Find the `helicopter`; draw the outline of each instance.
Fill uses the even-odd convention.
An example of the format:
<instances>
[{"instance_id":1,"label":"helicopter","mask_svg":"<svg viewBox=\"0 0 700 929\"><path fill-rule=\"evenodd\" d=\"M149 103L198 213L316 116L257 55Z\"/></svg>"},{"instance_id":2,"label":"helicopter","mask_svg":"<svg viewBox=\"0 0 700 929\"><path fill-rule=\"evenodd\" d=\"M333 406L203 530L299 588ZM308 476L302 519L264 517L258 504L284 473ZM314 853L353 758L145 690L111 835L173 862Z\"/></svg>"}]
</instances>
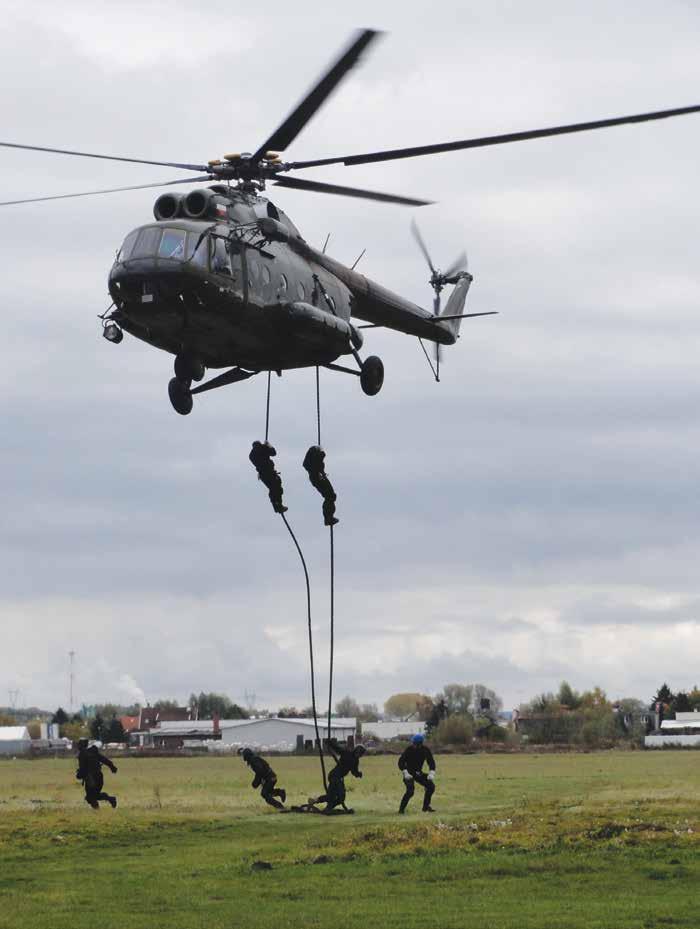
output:
<instances>
[{"instance_id":1,"label":"helicopter","mask_svg":"<svg viewBox=\"0 0 700 929\"><path fill-rule=\"evenodd\" d=\"M309 244L289 217L264 194L268 183L283 188L345 196L413 207L425 206L432 201L286 176L291 172L338 164L351 166L530 140L691 114L700 111L698 105L451 142L304 161L285 161L281 154L295 139L381 32L366 29L359 31L290 114L255 151L228 154L205 164L161 161L2 142L0 147L168 167L200 174L153 184L3 202L0 206L206 182L208 187L160 194L153 207L154 220L130 231L119 248L107 282L112 305L101 317L104 338L117 345L127 333L174 356L174 375L167 388L175 412L185 416L192 411L194 395L248 379L258 373L317 367L358 376L365 395L376 396L384 382L384 365L378 356L361 357L363 329L385 327L433 343L435 364L426 353L436 380L440 379L441 348L456 343L463 319L491 315L494 311L464 313L472 280L464 252L444 272L436 268L416 224L412 231L431 272L429 283L435 293L431 310L422 308L354 270ZM453 287L443 309L440 296L446 286ZM353 356L356 368L337 362L346 356ZM224 371L204 381L208 369Z\"/></svg>"}]
</instances>

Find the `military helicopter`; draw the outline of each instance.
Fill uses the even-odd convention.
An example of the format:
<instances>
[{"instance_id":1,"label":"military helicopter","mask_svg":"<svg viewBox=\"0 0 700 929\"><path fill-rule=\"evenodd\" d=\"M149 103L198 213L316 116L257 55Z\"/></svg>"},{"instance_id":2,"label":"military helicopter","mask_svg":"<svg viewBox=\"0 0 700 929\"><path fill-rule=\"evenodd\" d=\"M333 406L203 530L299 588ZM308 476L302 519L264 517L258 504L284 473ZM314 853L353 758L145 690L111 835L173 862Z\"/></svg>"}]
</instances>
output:
<instances>
[{"instance_id":1,"label":"military helicopter","mask_svg":"<svg viewBox=\"0 0 700 929\"><path fill-rule=\"evenodd\" d=\"M462 320L494 312L463 313L472 279L464 253L444 272L436 268L416 225L412 229L431 271L429 282L435 294L432 309L425 310L308 244L288 216L263 194L269 181L277 187L346 196L417 207L431 201L285 176L290 172L337 164L350 166L515 142L696 113L700 105L465 140L347 156L287 162L281 156L380 33L367 29L360 31L286 119L254 152L229 154L203 164L164 162L2 142L0 147L161 166L202 173L196 176L159 183L5 202L2 206L201 182L215 182L185 194L170 191L158 197L153 208L155 221L136 228L125 237L109 275L110 309L101 316L105 339L118 345L124 332L174 355L174 375L167 388L173 408L183 416L192 412L194 395L246 379L259 373L320 366L358 376L364 393L376 396L383 384L385 367L378 356L360 357L364 328L385 327L431 342L437 348L432 372L439 381L440 347L456 343ZM336 363L343 356L354 356L357 369ZM454 287L442 311L441 291L448 285ZM207 369L227 369L202 384Z\"/></svg>"}]
</instances>

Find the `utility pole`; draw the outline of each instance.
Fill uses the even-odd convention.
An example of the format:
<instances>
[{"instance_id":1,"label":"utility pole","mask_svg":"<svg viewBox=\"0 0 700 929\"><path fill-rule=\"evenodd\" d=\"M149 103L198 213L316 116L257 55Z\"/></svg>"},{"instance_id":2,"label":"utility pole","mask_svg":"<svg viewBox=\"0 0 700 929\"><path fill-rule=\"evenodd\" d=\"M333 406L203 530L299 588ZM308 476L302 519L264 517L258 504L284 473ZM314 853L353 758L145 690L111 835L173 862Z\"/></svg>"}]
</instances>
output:
<instances>
[{"instance_id":1,"label":"utility pole","mask_svg":"<svg viewBox=\"0 0 700 929\"><path fill-rule=\"evenodd\" d=\"M244 698L246 705L247 711L252 712L256 707L256 700L257 696L255 692L250 692L246 689L244 693Z\"/></svg>"},{"instance_id":2,"label":"utility pole","mask_svg":"<svg viewBox=\"0 0 700 929\"><path fill-rule=\"evenodd\" d=\"M71 716L73 713L74 691L74 663L75 651L71 649L68 654L70 662L69 671L69 709Z\"/></svg>"},{"instance_id":3,"label":"utility pole","mask_svg":"<svg viewBox=\"0 0 700 929\"><path fill-rule=\"evenodd\" d=\"M10 708L14 710L16 708L20 691L17 689L13 690L11 689L8 691L9 697Z\"/></svg>"}]
</instances>

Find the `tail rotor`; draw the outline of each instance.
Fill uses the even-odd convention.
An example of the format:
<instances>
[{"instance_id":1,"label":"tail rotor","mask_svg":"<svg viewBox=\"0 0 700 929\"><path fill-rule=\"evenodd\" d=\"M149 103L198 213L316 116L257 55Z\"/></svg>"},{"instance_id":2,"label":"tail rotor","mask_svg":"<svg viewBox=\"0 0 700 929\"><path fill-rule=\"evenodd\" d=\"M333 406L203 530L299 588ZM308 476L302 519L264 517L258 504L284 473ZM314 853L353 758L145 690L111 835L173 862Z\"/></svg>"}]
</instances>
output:
<instances>
[{"instance_id":1,"label":"tail rotor","mask_svg":"<svg viewBox=\"0 0 700 929\"><path fill-rule=\"evenodd\" d=\"M411 231L426 261L431 273L429 283L434 292L433 305L433 312L435 317L439 317L441 312L441 293L446 284L457 284L468 270L468 254L463 250L448 268L443 272L435 267L426 244L414 218L411 224ZM435 379L439 381L439 371L443 355L443 349L441 343L433 342L432 347Z\"/></svg>"}]
</instances>

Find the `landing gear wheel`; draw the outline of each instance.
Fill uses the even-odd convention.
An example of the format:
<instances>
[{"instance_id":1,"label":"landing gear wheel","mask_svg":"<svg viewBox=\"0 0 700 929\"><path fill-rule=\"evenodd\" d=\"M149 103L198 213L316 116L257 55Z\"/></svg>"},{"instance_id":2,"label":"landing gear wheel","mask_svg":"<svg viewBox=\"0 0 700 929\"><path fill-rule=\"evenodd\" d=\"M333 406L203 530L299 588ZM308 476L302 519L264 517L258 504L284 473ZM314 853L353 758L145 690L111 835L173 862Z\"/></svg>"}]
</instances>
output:
<instances>
[{"instance_id":1,"label":"landing gear wheel","mask_svg":"<svg viewBox=\"0 0 700 929\"><path fill-rule=\"evenodd\" d=\"M378 356L369 356L363 363L360 375L360 381L363 392L367 395L372 396L376 395L381 389L384 379L384 368L383 363Z\"/></svg>"},{"instance_id":2,"label":"landing gear wheel","mask_svg":"<svg viewBox=\"0 0 700 929\"><path fill-rule=\"evenodd\" d=\"M168 390L170 401L175 411L181 415L187 415L193 410L193 399L189 387L189 381L183 381L175 377L170 380Z\"/></svg>"},{"instance_id":3,"label":"landing gear wheel","mask_svg":"<svg viewBox=\"0 0 700 929\"><path fill-rule=\"evenodd\" d=\"M194 381L198 382L202 380L205 374L205 367L203 363L188 355L178 355L175 357L174 368L175 374L178 379L183 382L195 380Z\"/></svg>"}]
</instances>

